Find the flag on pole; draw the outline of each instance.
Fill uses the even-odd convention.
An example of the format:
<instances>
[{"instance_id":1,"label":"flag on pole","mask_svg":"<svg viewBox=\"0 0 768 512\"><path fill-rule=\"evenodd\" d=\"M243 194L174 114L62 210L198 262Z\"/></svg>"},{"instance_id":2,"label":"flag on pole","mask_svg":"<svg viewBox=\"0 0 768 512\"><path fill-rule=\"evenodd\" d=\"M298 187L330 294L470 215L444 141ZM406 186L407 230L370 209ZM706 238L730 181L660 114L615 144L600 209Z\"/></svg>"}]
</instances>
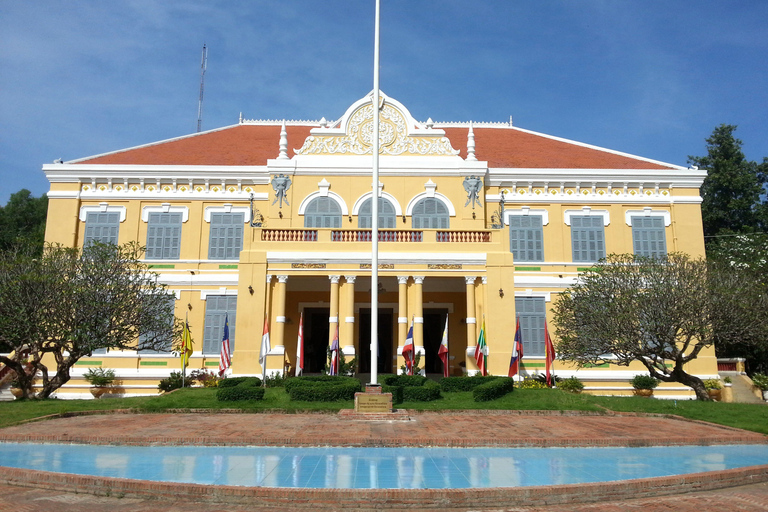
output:
<instances>
[{"instance_id":1,"label":"flag on pole","mask_svg":"<svg viewBox=\"0 0 768 512\"><path fill-rule=\"evenodd\" d=\"M330 375L339 375L339 365L340 361L339 352L339 335L338 326L337 324L336 332L333 340L331 346L331 356Z\"/></svg>"},{"instance_id":2,"label":"flag on pole","mask_svg":"<svg viewBox=\"0 0 768 512\"><path fill-rule=\"evenodd\" d=\"M442 341L438 351L438 356L443 364L443 373L444 377L449 377L449 367L448 362L449 358L448 343L448 318L446 315L446 321L442 338Z\"/></svg>"},{"instance_id":3,"label":"flag on pole","mask_svg":"<svg viewBox=\"0 0 768 512\"><path fill-rule=\"evenodd\" d=\"M552 382L550 372L553 367L553 363L556 356L553 344L548 331L546 320L545 321L545 349L546 371L546 378L547 384L550 388L552 386Z\"/></svg>"},{"instance_id":4,"label":"flag on pole","mask_svg":"<svg viewBox=\"0 0 768 512\"><path fill-rule=\"evenodd\" d=\"M265 316L265 319L263 333L259 357L259 363L265 371L266 367L267 356L271 350L269 329L268 320Z\"/></svg>"},{"instance_id":5,"label":"flag on pole","mask_svg":"<svg viewBox=\"0 0 768 512\"><path fill-rule=\"evenodd\" d=\"M407 375L413 375L414 369L414 364L415 356L413 334L413 318L408 332L406 340L402 350L402 354L405 362L406 370Z\"/></svg>"},{"instance_id":6,"label":"flag on pole","mask_svg":"<svg viewBox=\"0 0 768 512\"><path fill-rule=\"evenodd\" d=\"M193 352L193 341L192 339L187 316L184 323L182 337L181 356L182 368L186 368L189 363L189 358Z\"/></svg>"},{"instance_id":7,"label":"flag on pole","mask_svg":"<svg viewBox=\"0 0 768 512\"><path fill-rule=\"evenodd\" d=\"M297 349L296 362L295 375L298 376L302 375L304 367L304 351L303 328L303 310L300 315L300 321L298 331Z\"/></svg>"},{"instance_id":8,"label":"flag on pole","mask_svg":"<svg viewBox=\"0 0 768 512\"><path fill-rule=\"evenodd\" d=\"M483 376L487 376L487 364L488 348L486 343L485 326L485 321L483 317L483 321L477 344L475 350L475 357L478 368Z\"/></svg>"},{"instance_id":9,"label":"flag on pole","mask_svg":"<svg viewBox=\"0 0 768 512\"><path fill-rule=\"evenodd\" d=\"M219 376L223 376L225 372L231 365L231 355L229 335L228 318L228 314L225 314L225 319L222 342L219 365Z\"/></svg>"},{"instance_id":10,"label":"flag on pole","mask_svg":"<svg viewBox=\"0 0 768 512\"><path fill-rule=\"evenodd\" d=\"M521 331L519 315L518 315L517 319L515 336L512 354L509 367L508 377L512 377L518 373L520 364L523 354L522 331Z\"/></svg>"}]
</instances>

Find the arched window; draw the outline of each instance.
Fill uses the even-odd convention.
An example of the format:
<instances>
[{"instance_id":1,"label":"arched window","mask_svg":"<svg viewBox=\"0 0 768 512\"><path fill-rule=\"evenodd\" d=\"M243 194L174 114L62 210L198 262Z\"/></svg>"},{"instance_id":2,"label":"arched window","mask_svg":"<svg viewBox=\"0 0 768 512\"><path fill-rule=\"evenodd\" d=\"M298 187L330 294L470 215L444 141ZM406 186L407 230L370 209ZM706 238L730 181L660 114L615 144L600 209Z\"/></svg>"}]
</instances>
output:
<instances>
[{"instance_id":1,"label":"arched window","mask_svg":"<svg viewBox=\"0 0 768 512\"><path fill-rule=\"evenodd\" d=\"M333 199L329 197L317 197L310 202L307 206L304 213L304 227L311 228L341 228L341 209L338 203Z\"/></svg>"},{"instance_id":2,"label":"arched window","mask_svg":"<svg viewBox=\"0 0 768 512\"><path fill-rule=\"evenodd\" d=\"M379 228L388 229L394 229L396 226L396 215L394 206L389 200L382 198L378 198L378 208ZM372 228L372 201L369 197L361 206L358 212L358 227L362 229Z\"/></svg>"},{"instance_id":3,"label":"arched window","mask_svg":"<svg viewBox=\"0 0 768 512\"><path fill-rule=\"evenodd\" d=\"M412 215L412 229L449 229L449 214L448 209L444 203L438 199L429 197L421 200L413 206Z\"/></svg>"}]
</instances>

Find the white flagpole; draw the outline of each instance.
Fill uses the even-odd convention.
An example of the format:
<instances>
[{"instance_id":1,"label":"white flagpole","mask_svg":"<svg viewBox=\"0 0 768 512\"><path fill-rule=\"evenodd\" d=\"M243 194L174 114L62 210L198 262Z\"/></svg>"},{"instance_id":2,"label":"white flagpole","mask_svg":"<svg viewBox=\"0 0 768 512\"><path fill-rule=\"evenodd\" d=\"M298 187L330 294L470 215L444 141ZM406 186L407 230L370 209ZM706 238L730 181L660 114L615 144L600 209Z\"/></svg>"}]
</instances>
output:
<instances>
[{"instance_id":1,"label":"white flagpole","mask_svg":"<svg viewBox=\"0 0 768 512\"><path fill-rule=\"evenodd\" d=\"M380 100L379 79L379 48L380 0L376 0L375 11L373 94L372 102L373 112L373 145L372 152L373 156L372 187L372 252L371 275L371 332L370 336L371 366L371 375L370 384L376 385L378 378L377 374L378 354L378 229L379 225L378 212L379 153L380 146L379 133L380 112L379 107Z\"/></svg>"}]
</instances>

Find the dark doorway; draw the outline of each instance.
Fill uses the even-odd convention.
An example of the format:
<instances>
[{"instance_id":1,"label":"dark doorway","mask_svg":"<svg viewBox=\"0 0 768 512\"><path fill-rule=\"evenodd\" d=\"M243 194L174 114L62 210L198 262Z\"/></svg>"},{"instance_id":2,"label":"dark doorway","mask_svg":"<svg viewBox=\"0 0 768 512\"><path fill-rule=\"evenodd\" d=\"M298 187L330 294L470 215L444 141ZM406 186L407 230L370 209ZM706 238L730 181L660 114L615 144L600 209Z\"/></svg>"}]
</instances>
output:
<instances>
[{"instance_id":1,"label":"dark doorway","mask_svg":"<svg viewBox=\"0 0 768 512\"><path fill-rule=\"evenodd\" d=\"M377 372L382 373L392 373L392 333L393 311L390 309L379 309L378 314L378 340L379 344ZM359 373L370 373L371 369L371 354L370 345L371 323L371 309L359 309L359 338L358 363Z\"/></svg>"},{"instance_id":2,"label":"dark doorway","mask_svg":"<svg viewBox=\"0 0 768 512\"><path fill-rule=\"evenodd\" d=\"M304 353L304 373L321 373L327 362L327 348L329 345L329 316L330 312L329 308L304 308L304 325L303 329L305 342Z\"/></svg>"},{"instance_id":3,"label":"dark doorway","mask_svg":"<svg viewBox=\"0 0 768 512\"><path fill-rule=\"evenodd\" d=\"M423 338L425 353L421 361L421 365L425 370L427 374L432 373L443 374L443 365L438 356L439 347L441 343L446 320L448 313L448 309L424 309L424 319Z\"/></svg>"}]
</instances>

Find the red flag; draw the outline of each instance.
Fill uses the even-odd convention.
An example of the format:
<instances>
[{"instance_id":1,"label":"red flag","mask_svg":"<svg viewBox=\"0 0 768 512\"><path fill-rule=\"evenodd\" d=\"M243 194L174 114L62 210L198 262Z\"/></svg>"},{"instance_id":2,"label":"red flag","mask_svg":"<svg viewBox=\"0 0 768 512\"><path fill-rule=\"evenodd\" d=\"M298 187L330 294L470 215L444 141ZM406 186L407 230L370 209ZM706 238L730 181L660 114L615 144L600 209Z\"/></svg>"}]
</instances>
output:
<instances>
[{"instance_id":1,"label":"red flag","mask_svg":"<svg viewBox=\"0 0 768 512\"><path fill-rule=\"evenodd\" d=\"M546 371L546 376L547 384L550 388L552 385L550 371L552 369L554 360L556 356L552 341L548 332L547 324L545 319L545 349Z\"/></svg>"},{"instance_id":2,"label":"red flag","mask_svg":"<svg viewBox=\"0 0 768 512\"><path fill-rule=\"evenodd\" d=\"M330 375L339 375L339 337L338 324L335 335L335 336L332 342L331 349L331 358Z\"/></svg>"},{"instance_id":3,"label":"red flag","mask_svg":"<svg viewBox=\"0 0 768 512\"><path fill-rule=\"evenodd\" d=\"M512 377L518 373L520 364L523 354L522 332L520 326L520 320L518 315L512 355L508 373L508 377Z\"/></svg>"},{"instance_id":4,"label":"red flag","mask_svg":"<svg viewBox=\"0 0 768 512\"><path fill-rule=\"evenodd\" d=\"M448 341L448 317L446 317L446 321L441 344L438 351L438 356L443 364L444 373L444 377L449 377L449 367L448 362L449 358Z\"/></svg>"},{"instance_id":5,"label":"red flag","mask_svg":"<svg viewBox=\"0 0 768 512\"><path fill-rule=\"evenodd\" d=\"M406 371L407 375L413 375L414 368L414 362L415 358L413 336L413 318L405 343L402 350L402 354L405 361Z\"/></svg>"},{"instance_id":6,"label":"red flag","mask_svg":"<svg viewBox=\"0 0 768 512\"><path fill-rule=\"evenodd\" d=\"M296 364L295 375L298 376L302 375L304 367L304 351L303 328L303 310L300 315L300 321L298 330L297 351Z\"/></svg>"},{"instance_id":7,"label":"red flag","mask_svg":"<svg viewBox=\"0 0 768 512\"><path fill-rule=\"evenodd\" d=\"M223 376L225 372L231 365L231 355L229 335L228 318L228 314L225 314L225 319L224 330L221 349L220 353L219 370L219 376Z\"/></svg>"}]
</instances>

